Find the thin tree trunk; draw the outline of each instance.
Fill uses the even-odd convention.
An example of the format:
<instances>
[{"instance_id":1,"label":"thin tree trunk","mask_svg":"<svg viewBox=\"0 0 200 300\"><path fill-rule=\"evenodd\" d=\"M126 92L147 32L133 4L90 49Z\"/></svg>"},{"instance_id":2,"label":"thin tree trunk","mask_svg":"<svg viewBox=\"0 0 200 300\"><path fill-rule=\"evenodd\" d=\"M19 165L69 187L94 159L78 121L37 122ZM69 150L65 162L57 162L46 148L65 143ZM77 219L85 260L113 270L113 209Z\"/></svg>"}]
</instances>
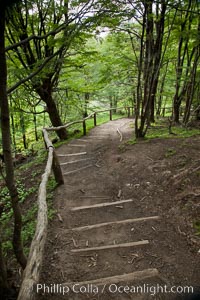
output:
<instances>
[{"instance_id":1,"label":"thin tree trunk","mask_svg":"<svg viewBox=\"0 0 200 300\"><path fill-rule=\"evenodd\" d=\"M150 95L150 99L151 105L150 110L151 108L150 115L150 122L155 122L154 113L155 115L155 107L157 88L159 79L161 64L162 49L164 30L165 19L166 5L165 0L161 1L161 11L159 16L159 5L157 2L156 7L156 39L154 45L153 54L152 52L154 62L153 65L153 71L151 75L152 77L152 81L150 89L151 90Z\"/></svg>"},{"instance_id":2,"label":"thin tree trunk","mask_svg":"<svg viewBox=\"0 0 200 300\"><path fill-rule=\"evenodd\" d=\"M140 138L142 134L140 129L139 122L140 113L140 109L142 98L142 72L143 68L144 50L144 39L145 33L146 15L146 7L145 10L143 17L143 22L141 38L140 43L140 56L138 62L138 72L137 83L136 96L135 115L135 134L136 138Z\"/></svg>"},{"instance_id":3,"label":"thin tree trunk","mask_svg":"<svg viewBox=\"0 0 200 300\"><path fill-rule=\"evenodd\" d=\"M189 120L190 116L190 112L193 99L193 98L195 91L197 85L195 84L196 76L196 72L198 64L199 57L200 55L199 50L198 48L195 57L195 61L194 61L190 76L191 78L188 84L187 93L186 103L184 115L183 122L185 124L187 124Z\"/></svg>"},{"instance_id":4,"label":"thin tree trunk","mask_svg":"<svg viewBox=\"0 0 200 300\"><path fill-rule=\"evenodd\" d=\"M193 19L191 19L189 14L190 14L189 10L190 10L192 4L192 0L189 0L188 5L188 9L185 16L184 20L181 25L181 30L179 42L177 59L176 76L176 86L175 93L173 101L173 112L174 122L179 124L180 108L182 100L183 88L181 92L180 93L182 75L183 73L183 67L185 59L186 53L187 53L189 36L188 36L185 41L184 35L185 36L184 32L186 29L187 23L189 18L189 27Z\"/></svg>"},{"instance_id":5,"label":"thin tree trunk","mask_svg":"<svg viewBox=\"0 0 200 300\"><path fill-rule=\"evenodd\" d=\"M84 118L88 116L88 112L87 109L88 111L88 106L90 95L88 92L85 92L84 97L84 111L83 116Z\"/></svg>"},{"instance_id":6,"label":"thin tree trunk","mask_svg":"<svg viewBox=\"0 0 200 300\"><path fill-rule=\"evenodd\" d=\"M4 35L5 29L5 10L1 8L0 13L0 68L1 72L0 81L0 107L1 115L0 117L1 121L2 141L2 145L4 157L6 176L6 184L8 188L11 199L12 206L14 217L13 247L17 260L24 269L27 261L23 251L23 245L21 235L22 224L22 220L21 211L20 211L18 194L14 178L14 170L12 157L11 146L11 135L10 128L9 111L9 107L7 95L7 70L5 50L5 39Z\"/></svg>"},{"instance_id":7,"label":"thin tree trunk","mask_svg":"<svg viewBox=\"0 0 200 300\"><path fill-rule=\"evenodd\" d=\"M47 79L44 80L42 86L37 87L36 90L38 94L45 103L46 103L47 107L47 111L52 124L55 127L57 127L62 125L62 122L57 108L54 100L52 96L51 80L47 78ZM67 139L68 135L66 129L64 128L57 131L56 132L56 133L61 140L63 140Z\"/></svg>"},{"instance_id":8,"label":"thin tree trunk","mask_svg":"<svg viewBox=\"0 0 200 300\"><path fill-rule=\"evenodd\" d=\"M151 87L152 80L153 66L153 48L154 44L153 35L153 18L152 9L153 1L148 1L150 2L145 2L145 12L144 12L146 20L143 26L145 26L146 30L145 50L144 65L144 70L143 68L144 76L144 89L143 100L141 110L141 120L140 125L138 129L138 136L135 137L144 137L146 133L148 126L148 122L150 113ZM146 124L146 129L145 127Z\"/></svg>"},{"instance_id":9,"label":"thin tree trunk","mask_svg":"<svg viewBox=\"0 0 200 300\"><path fill-rule=\"evenodd\" d=\"M156 115L159 116L161 115L161 110L163 97L162 95L164 90L164 86L167 73L169 61L167 61L166 68L164 72L164 74L161 81L159 94L159 98L157 106L157 110Z\"/></svg>"},{"instance_id":10,"label":"thin tree trunk","mask_svg":"<svg viewBox=\"0 0 200 300\"><path fill-rule=\"evenodd\" d=\"M20 124L22 133L22 137L24 148L25 149L29 148L28 147L27 145L26 134L25 124L23 112L20 112Z\"/></svg>"},{"instance_id":11,"label":"thin tree trunk","mask_svg":"<svg viewBox=\"0 0 200 300\"><path fill-rule=\"evenodd\" d=\"M38 136L37 127L37 121L36 110L34 106L34 113L33 118L34 126L35 140L38 141L39 140Z\"/></svg>"},{"instance_id":12,"label":"thin tree trunk","mask_svg":"<svg viewBox=\"0 0 200 300\"><path fill-rule=\"evenodd\" d=\"M12 101L10 101L11 113L11 120L12 134L12 142L14 146L14 151L16 151L16 142L15 135L16 131L15 133L15 128L14 115L12 109Z\"/></svg>"}]
</instances>

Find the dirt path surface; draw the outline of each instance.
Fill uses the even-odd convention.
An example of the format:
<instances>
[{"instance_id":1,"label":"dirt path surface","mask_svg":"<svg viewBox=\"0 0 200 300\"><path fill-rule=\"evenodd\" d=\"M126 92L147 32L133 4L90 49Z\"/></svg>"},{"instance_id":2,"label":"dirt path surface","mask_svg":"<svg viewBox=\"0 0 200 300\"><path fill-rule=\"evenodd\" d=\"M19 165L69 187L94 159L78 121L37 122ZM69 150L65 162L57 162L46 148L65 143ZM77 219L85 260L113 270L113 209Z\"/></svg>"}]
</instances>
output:
<instances>
[{"instance_id":1,"label":"dirt path surface","mask_svg":"<svg viewBox=\"0 0 200 300\"><path fill-rule=\"evenodd\" d=\"M194 221L198 221L200 212L199 199L200 192L199 185L199 162L200 136L184 139L159 139L140 142L134 145L130 145L126 143L131 137L133 130L130 125L134 122L129 119L120 119L97 127L91 130L88 136L80 138L60 147L57 151L65 178L65 185L58 188L55 194L55 207L57 214L53 221L49 224L49 229L44 262L38 299L100 299L104 300L115 299L134 299L138 300L151 299L171 300L176 299L191 299L182 295L169 293L157 293L153 295L155 291L151 286L166 285L168 291L173 286L193 286L196 290L200 285L200 244L193 228ZM135 293L134 287L143 286L143 292Z\"/></svg>"}]
</instances>

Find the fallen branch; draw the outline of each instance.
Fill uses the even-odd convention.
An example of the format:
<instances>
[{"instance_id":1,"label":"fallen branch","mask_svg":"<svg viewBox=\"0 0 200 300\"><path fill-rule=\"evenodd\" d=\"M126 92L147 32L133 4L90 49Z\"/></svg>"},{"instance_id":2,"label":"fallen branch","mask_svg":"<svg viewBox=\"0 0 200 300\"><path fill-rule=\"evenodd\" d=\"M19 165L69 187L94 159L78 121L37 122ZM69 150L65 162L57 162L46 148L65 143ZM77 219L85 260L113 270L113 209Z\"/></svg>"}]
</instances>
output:
<instances>
[{"instance_id":1,"label":"fallen branch","mask_svg":"<svg viewBox=\"0 0 200 300\"><path fill-rule=\"evenodd\" d=\"M123 139L123 138L122 134L119 129L118 127L117 130L117 131L120 137L120 143Z\"/></svg>"},{"instance_id":2,"label":"fallen branch","mask_svg":"<svg viewBox=\"0 0 200 300\"><path fill-rule=\"evenodd\" d=\"M60 214L58 213L57 215L60 222L63 223L63 220Z\"/></svg>"}]
</instances>

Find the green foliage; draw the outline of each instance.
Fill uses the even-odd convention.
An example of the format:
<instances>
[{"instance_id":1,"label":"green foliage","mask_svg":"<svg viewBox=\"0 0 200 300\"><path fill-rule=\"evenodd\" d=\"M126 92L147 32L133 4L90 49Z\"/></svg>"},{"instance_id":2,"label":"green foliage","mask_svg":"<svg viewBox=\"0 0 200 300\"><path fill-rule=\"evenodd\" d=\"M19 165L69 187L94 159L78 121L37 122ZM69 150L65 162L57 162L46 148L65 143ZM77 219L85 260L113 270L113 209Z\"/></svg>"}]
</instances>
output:
<instances>
[{"instance_id":1,"label":"green foliage","mask_svg":"<svg viewBox=\"0 0 200 300\"><path fill-rule=\"evenodd\" d=\"M158 138L164 139L177 138L186 138L198 135L200 134L199 129L182 127L183 126L174 126L172 129L173 134L169 134L169 130L167 125L164 118L164 120L160 121L159 121L151 126L148 131L147 134L143 140L147 141ZM171 150L169 149L166 154L166 157L168 157L175 154L171 148ZM130 139L128 142L129 145L134 144L137 142L134 137L134 139Z\"/></svg>"},{"instance_id":2,"label":"green foliage","mask_svg":"<svg viewBox=\"0 0 200 300\"><path fill-rule=\"evenodd\" d=\"M5 255L9 252L11 251L12 247L12 242L11 244L13 228L12 224L13 220L13 214L12 207L9 194L7 187L3 187L0 192L0 198L1 204L3 208L3 212L0 219L1 229L3 233L3 250L5 254ZM34 230L36 205L35 204L29 209L31 210L28 210L23 218L23 226L22 235L24 240L25 246L32 236L31 234L33 234ZM32 194L36 192L37 188L37 186L29 187L31 188L25 188L25 186L22 182L21 180L17 180L17 188L19 195L19 201L21 204L24 203L27 198Z\"/></svg>"},{"instance_id":3,"label":"green foliage","mask_svg":"<svg viewBox=\"0 0 200 300\"><path fill-rule=\"evenodd\" d=\"M47 184L47 193L48 191L53 192L53 191L57 186L57 184L55 180L54 176L50 176L50 177ZM47 197L51 197L49 196L47 195Z\"/></svg>"},{"instance_id":4,"label":"green foliage","mask_svg":"<svg viewBox=\"0 0 200 300\"><path fill-rule=\"evenodd\" d=\"M1 216L1 220L3 221L10 220L10 219L13 215L12 208L8 189L6 186L2 188L0 192L0 198L3 208L4 206L4 211ZM24 184L19 180L17 180L16 185L17 183L17 188L19 196L19 202L22 203L25 201L28 196L34 192L35 192L35 188L32 187L28 189L26 189Z\"/></svg>"},{"instance_id":5,"label":"green foliage","mask_svg":"<svg viewBox=\"0 0 200 300\"><path fill-rule=\"evenodd\" d=\"M128 141L127 140L127 145L133 145L137 144L138 140L136 139L132 139Z\"/></svg>"},{"instance_id":6,"label":"green foliage","mask_svg":"<svg viewBox=\"0 0 200 300\"><path fill-rule=\"evenodd\" d=\"M37 202L29 203L29 198L33 194L37 195L38 187L38 182L35 178L41 173L41 169L34 169L31 174L31 177L33 177L32 186L28 188L26 188L24 183L19 179L17 181L17 188L19 195L19 200L22 206L23 202L24 203L26 211L23 215L22 220L23 224L22 233L22 237L25 248L25 253L28 254L29 250L29 246L34 234L37 218L37 208L38 210ZM0 200L1 204L4 209L0 219L0 224L2 233L3 245L3 249L5 256L9 255L12 251L12 246L13 222L13 213L9 193L7 187L3 187L0 192ZM53 192L57 185L57 184L53 176L51 176L48 182L47 189L48 214L48 218L51 219L54 217L56 211L53 208ZM30 163L23 165L23 170L23 171L27 171L30 167ZM40 166L41 158L35 160ZM36 199L35 197L31 197L30 199ZM18 170L21 172L22 170ZM26 207L30 207L27 209Z\"/></svg>"},{"instance_id":7,"label":"green foliage","mask_svg":"<svg viewBox=\"0 0 200 300\"><path fill-rule=\"evenodd\" d=\"M198 129L190 129L183 127L177 126L172 128L172 132L175 134L169 134L169 131L167 125L166 127L162 126L157 126L159 127L150 128L147 133L146 137L147 139L162 138L185 138L197 135L199 135L200 133Z\"/></svg>"},{"instance_id":8,"label":"green foliage","mask_svg":"<svg viewBox=\"0 0 200 300\"><path fill-rule=\"evenodd\" d=\"M176 150L172 148L171 148L167 149L167 150L165 154L166 159L167 158L175 155L176 154Z\"/></svg>"},{"instance_id":9,"label":"green foliage","mask_svg":"<svg viewBox=\"0 0 200 300\"><path fill-rule=\"evenodd\" d=\"M32 167L35 166L42 164L45 162L47 155L47 151L43 149L40 149L38 152L36 157L32 158L32 160L19 166L19 171L22 171ZM44 143L40 145L42 146L40 147L44 147Z\"/></svg>"},{"instance_id":10,"label":"green foliage","mask_svg":"<svg viewBox=\"0 0 200 300\"><path fill-rule=\"evenodd\" d=\"M127 105L136 105L136 91L140 90L141 94L140 101L144 101L144 79L138 87L138 72L142 72L141 78L145 78L144 73L145 68L138 69L142 31L145 25L142 21L142 17L145 11L144 6L146 2L135 1L127 6L126 2L73 0L67 8L63 3L55 0L46 1L38 0L36 4L30 1L21 1L17 10L7 15L6 47L33 35L39 36L48 35L43 39L33 40L15 49L7 52L8 60L8 87L12 86L19 80L23 79L39 68L44 62L48 58L60 48L59 54L51 59L36 76L13 92L10 96L10 108L13 151L17 152L28 148L25 154L32 149L39 150L39 155L27 164L19 167L20 171L30 168L45 161L47 153L43 148L41 127L51 125L44 103L37 93L37 88L52 78L52 95L58 108L62 120L67 123L79 119L95 110ZM192 73L196 48L199 44L199 20L197 12L199 8L196 2L182 1L174 8L170 6L166 10L162 48L162 60L160 64L160 74L156 96L156 107L160 101L160 108L166 108L165 116L171 116L171 110L166 110L172 107L177 85L179 85L178 95L182 102L184 107L190 94L188 89L192 82L191 74L196 74L194 79L195 87L192 104L195 108L199 106L199 67ZM158 122L147 130L146 141L157 138L183 138L199 134L199 130L173 126L172 131L174 135L169 134L167 126ZM69 128L69 139L80 137L82 133L82 123ZM29 194L35 192L36 187L32 187L28 192L18 181L18 188L21 202L23 202ZM1 193L7 213L7 217L11 219L8 193L3 189ZM97 126L109 120L109 112L97 115ZM148 16L154 20L154 33L156 38L157 31L155 26L159 21L160 5L157 16L154 12ZM87 133L93 126L93 118L86 121ZM40 172L33 170L31 183ZM176 154L170 149L166 152L166 157ZM102 27L107 30L107 34L101 35ZM127 143L134 145L137 142L133 139ZM58 30L57 34L47 34L53 30ZM122 116L118 114L113 114L114 119ZM64 142L58 142L55 147L59 146ZM53 188L55 183L49 181ZM81 131L74 134L75 129ZM145 60L145 53L141 61ZM9 0L8 4L15 1ZM137 20L140 14L141 19Z\"/></svg>"},{"instance_id":11,"label":"green foliage","mask_svg":"<svg viewBox=\"0 0 200 300\"><path fill-rule=\"evenodd\" d=\"M50 177L47 184L47 195L48 211L48 219L51 220L52 220L56 213L56 211L53 206L53 200L54 190L56 189L57 185L56 181L55 180L54 176L50 176Z\"/></svg>"},{"instance_id":12,"label":"green foliage","mask_svg":"<svg viewBox=\"0 0 200 300\"><path fill-rule=\"evenodd\" d=\"M29 244L33 237L35 230L36 223L37 217L37 205L35 202L32 206L26 213L23 217L22 219L23 225L22 233L22 237L24 244L26 252L26 254L28 254L29 248Z\"/></svg>"}]
</instances>

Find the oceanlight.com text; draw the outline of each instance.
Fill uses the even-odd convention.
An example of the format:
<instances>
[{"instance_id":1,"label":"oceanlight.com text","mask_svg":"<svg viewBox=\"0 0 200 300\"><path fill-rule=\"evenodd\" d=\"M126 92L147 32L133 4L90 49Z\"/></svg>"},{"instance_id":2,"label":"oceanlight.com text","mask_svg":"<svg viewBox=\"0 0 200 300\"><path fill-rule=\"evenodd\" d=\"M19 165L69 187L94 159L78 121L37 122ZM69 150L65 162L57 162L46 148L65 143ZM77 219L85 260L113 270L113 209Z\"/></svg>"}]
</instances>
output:
<instances>
[{"instance_id":1,"label":"oceanlight.com text","mask_svg":"<svg viewBox=\"0 0 200 300\"><path fill-rule=\"evenodd\" d=\"M36 284L36 292L44 294L53 294L66 295L70 293L81 294L102 294L106 291L112 294L124 294L122 293L131 294L149 294L153 296L159 293L168 294L193 294L194 290L193 286L170 286L157 284L155 285L146 284L140 285L124 285L112 283L112 284L97 285L93 284L81 284L77 283L77 284L68 285L58 284Z\"/></svg>"}]
</instances>

